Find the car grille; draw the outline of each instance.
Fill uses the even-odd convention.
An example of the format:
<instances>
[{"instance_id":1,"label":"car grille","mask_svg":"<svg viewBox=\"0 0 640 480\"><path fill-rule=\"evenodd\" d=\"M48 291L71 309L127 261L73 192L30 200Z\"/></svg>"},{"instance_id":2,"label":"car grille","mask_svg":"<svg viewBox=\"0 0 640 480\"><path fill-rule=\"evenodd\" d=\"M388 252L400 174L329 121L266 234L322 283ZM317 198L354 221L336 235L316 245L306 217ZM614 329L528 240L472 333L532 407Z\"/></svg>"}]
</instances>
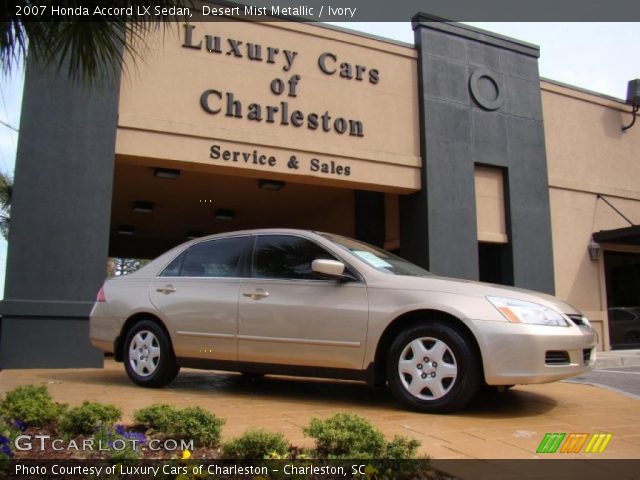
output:
<instances>
[{"instance_id":1,"label":"car grille","mask_svg":"<svg viewBox=\"0 0 640 480\"><path fill-rule=\"evenodd\" d=\"M545 363L548 365L570 365L570 360L569 353L566 351L547 351L546 354Z\"/></svg>"},{"instance_id":2,"label":"car grille","mask_svg":"<svg viewBox=\"0 0 640 480\"><path fill-rule=\"evenodd\" d=\"M584 316L580 314L566 314L576 325L581 326L585 326L586 324L585 319L584 321Z\"/></svg>"}]
</instances>

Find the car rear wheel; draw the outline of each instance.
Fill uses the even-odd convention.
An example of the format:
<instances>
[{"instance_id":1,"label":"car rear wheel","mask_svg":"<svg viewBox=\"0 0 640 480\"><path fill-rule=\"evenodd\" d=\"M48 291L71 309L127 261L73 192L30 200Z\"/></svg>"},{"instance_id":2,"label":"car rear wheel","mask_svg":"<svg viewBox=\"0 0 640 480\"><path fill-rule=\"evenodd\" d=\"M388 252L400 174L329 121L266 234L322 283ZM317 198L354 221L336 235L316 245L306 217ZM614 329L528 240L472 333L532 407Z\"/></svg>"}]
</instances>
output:
<instances>
[{"instance_id":1,"label":"car rear wheel","mask_svg":"<svg viewBox=\"0 0 640 480\"><path fill-rule=\"evenodd\" d=\"M179 371L169 339L161 327L149 320L144 320L135 324L128 332L125 339L123 356L125 369L130 379L136 384L147 387L161 387L166 385L174 379Z\"/></svg>"},{"instance_id":2,"label":"car rear wheel","mask_svg":"<svg viewBox=\"0 0 640 480\"><path fill-rule=\"evenodd\" d=\"M415 325L403 331L392 341L387 362L387 376L390 387L396 398L413 409L424 412L440 413L453 411L463 407L471 398L478 388L481 372L481 368L470 341L455 329L440 323Z\"/></svg>"}]
</instances>

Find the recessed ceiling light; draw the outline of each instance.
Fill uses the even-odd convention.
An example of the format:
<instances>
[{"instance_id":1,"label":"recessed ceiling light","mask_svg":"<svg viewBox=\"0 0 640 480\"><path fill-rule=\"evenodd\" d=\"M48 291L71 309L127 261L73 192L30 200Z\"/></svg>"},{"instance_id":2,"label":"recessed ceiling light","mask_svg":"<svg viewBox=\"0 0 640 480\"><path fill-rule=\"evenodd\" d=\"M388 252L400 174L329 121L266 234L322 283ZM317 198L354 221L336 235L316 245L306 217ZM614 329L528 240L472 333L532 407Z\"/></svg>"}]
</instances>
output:
<instances>
[{"instance_id":1,"label":"recessed ceiling light","mask_svg":"<svg viewBox=\"0 0 640 480\"><path fill-rule=\"evenodd\" d=\"M169 179L176 179L180 176L181 172L180 170L176 169L159 168L155 168L154 171L154 176L158 178Z\"/></svg>"},{"instance_id":2,"label":"recessed ceiling light","mask_svg":"<svg viewBox=\"0 0 640 480\"><path fill-rule=\"evenodd\" d=\"M217 209L214 214L214 218L218 220L234 220L235 218L235 210L229 209Z\"/></svg>"},{"instance_id":3,"label":"recessed ceiling light","mask_svg":"<svg viewBox=\"0 0 640 480\"><path fill-rule=\"evenodd\" d=\"M204 233L201 231L188 231L186 236L187 240L191 240L204 236Z\"/></svg>"},{"instance_id":4,"label":"recessed ceiling light","mask_svg":"<svg viewBox=\"0 0 640 480\"><path fill-rule=\"evenodd\" d=\"M135 201L133 205L133 211L135 212L146 213L152 212L154 208L154 204L153 202L143 201Z\"/></svg>"},{"instance_id":5,"label":"recessed ceiling light","mask_svg":"<svg viewBox=\"0 0 640 480\"><path fill-rule=\"evenodd\" d=\"M133 226L129 225L122 225L118 227L117 232L117 233L121 235L125 235L129 236L133 235L135 230Z\"/></svg>"},{"instance_id":6,"label":"recessed ceiling light","mask_svg":"<svg viewBox=\"0 0 640 480\"><path fill-rule=\"evenodd\" d=\"M282 189L286 184L284 181L272 180L263 179L259 179L258 184L259 188L267 190L278 191Z\"/></svg>"}]
</instances>

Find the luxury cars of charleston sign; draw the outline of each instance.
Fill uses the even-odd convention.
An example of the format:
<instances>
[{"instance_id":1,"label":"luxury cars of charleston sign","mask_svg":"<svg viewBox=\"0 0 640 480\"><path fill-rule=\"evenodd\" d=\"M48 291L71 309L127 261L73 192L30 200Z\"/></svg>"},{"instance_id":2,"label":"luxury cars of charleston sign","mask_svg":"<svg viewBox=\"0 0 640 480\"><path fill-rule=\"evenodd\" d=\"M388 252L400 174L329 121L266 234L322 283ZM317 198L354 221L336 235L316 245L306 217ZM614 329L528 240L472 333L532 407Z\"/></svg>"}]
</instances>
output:
<instances>
[{"instance_id":1,"label":"luxury cars of charleston sign","mask_svg":"<svg viewBox=\"0 0 640 480\"><path fill-rule=\"evenodd\" d=\"M237 97L234 92L211 88L202 92L199 99L200 106L207 114L245 120L252 122L263 122L284 127L305 128L309 130L360 138L365 136L365 126L363 121L334 115L327 110L321 113L303 111L291 108L289 100L298 96L303 77L295 71L297 51L254 43L246 43L242 40L200 33L195 25L184 24L182 48L204 50L214 55L220 55L273 65L284 73L271 80L268 86L273 95L283 99L275 105L266 105L254 102L248 103L246 99ZM368 66L341 61L336 53L325 51L317 57L317 66L323 74L357 82L367 82L376 86L380 80L380 70ZM211 159L227 163L243 164L267 168L276 166L278 159L274 156L262 155L258 150L244 151L225 149L221 144L213 144L210 149L209 155ZM285 165L292 170L298 170L305 167L314 173L344 176L351 176L351 167L340 164L334 160L325 162L312 157L304 167L296 156L291 156Z\"/></svg>"}]
</instances>

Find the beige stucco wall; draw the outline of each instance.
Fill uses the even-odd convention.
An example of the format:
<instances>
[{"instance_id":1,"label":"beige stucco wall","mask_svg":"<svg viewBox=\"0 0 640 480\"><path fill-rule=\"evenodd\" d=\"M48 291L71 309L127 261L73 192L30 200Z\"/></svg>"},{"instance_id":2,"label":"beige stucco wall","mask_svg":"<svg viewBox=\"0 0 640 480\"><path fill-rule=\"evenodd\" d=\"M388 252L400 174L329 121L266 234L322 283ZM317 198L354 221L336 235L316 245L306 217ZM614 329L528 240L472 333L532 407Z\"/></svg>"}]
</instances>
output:
<instances>
[{"instance_id":1,"label":"beige stucco wall","mask_svg":"<svg viewBox=\"0 0 640 480\"><path fill-rule=\"evenodd\" d=\"M118 161L158 164L186 169L400 193L419 190L420 149L419 144L417 54L413 48L312 25L289 22L208 22L176 27L170 32L158 32L146 39L148 47L136 65L128 59L129 68L121 84L116 152ZM309 128L308 115L317 114L320 118L326 110L334 119L340 117L362 123L362 136L323 130ZM219 145L221 150L275 157L275 165L255 165L249 162L210 158L211 145ZM288 103L289 118L295 109L306 117L301 126L279 124L283 101ZM225 116L227 92L242 103L242 119ZM261 104L263 121L249 120L247 116L250 103ZM223 109L219 114L207 113L201 105L201 95L208 90L217 90L206 98L212 110ZM208 52L206 35L219 38L221 54ZM248 44L261 46L262 61L248 59ZM332 172L312 171L310 162L315 158L318 164L334 165ZM338 69L333 76L323 72L318 61L324 52L338 58L326 57L325 69ZM354 79L340 78L341 63L349 63ZM278 95L271 90L272 81L284 81L286 90ZM278 107L274 122L266 122L268 105ZM190 30L192 48L184 48L186 27ZM232 51L229 39L239 43L240 58ZM289 80L299 74L294 92L289 91ZM293 155L299 163L299 169L291 168L288 164ZM271 64L267 59L269 46L275 52ZM365 67L360 80L356 78L357 69ZM285 49L294 60L286 61Z\"/></svg>"},{"instance_id":2,"label":"beige stucco wall","mask_svg":"<svg viewBox=\"0 0 640 480\"><path fill-rule=\"evenodd\" d=\"M606 294L604 285L603 254L597 262L590 259L587 248L594 232L630 226L625 220L596 195L602 195L635 224L640 224L640 126L633 128L626 133L621 133L621 126L631 120L630 107L621 102L543 81L541 85L547 154L551 209L556 294L566 299L586 313L594 322L599 332L601 347L608 348L608 334L606 326ZM602 249L621 249L625 251L640 251L637 247L602 245Z\"/></svg>"},{"instance_id":3,"label":"beige stucco wall","mask_svg":"<svg viewBox=\"0 0 640 480\"><path fill-rule=\"evenodd\" d=\"M246 177L280 179L301 183L386 191L386 247L398 248L398 195L420 189L420 151L419 140L417 54L413 48L311 25L295 23L222 22L193 24L191 44L202 48L184 48L185 32L183 25L171 32L160 32L147 38L149 48L122 78L116 151L118 162L160 166ZM543 80L541 85L546 141L551 208L556 294L583 310L595 323L603 349L608 347L602 254L597 262L590 259L587 250L593 232L628 226L627 222L596 196L603 195L637 225L640 218L640 125L623 134L619 128L630 121L630 108L623 103ZM479 168L476 173L479 240L499 242L508 241L505 225L504 196L499 171ZM268 106L278 106L286 100L290 111L299 110L306 115L328 113L363 123L363 137L309 128L307 120L299 127L246 119L249 103L261 104L264 117ZM214 108L220 107L224 111L214 115L203 110L199 97L208 89L217 89L223 96L230 92L243 104L243 119L224 116L225 102L209 96ZM321 54L329 52L337 57L337 68L343 62L367 67L361 81L323 73L318 62ZM219 145L221 149L276 157L276 165L261 165L210 158L211 145ZM350 168L350 176L310 171L311 158ZM274 93L269 86L276 78L286 82L299 74L295 96ZM262 45L263 62L247 59L247 43ZM205 35L220 38L222 53L207 52ZM243 57L238 59L229 49L228 39L239 41ZM279 50L273 63L265 62L268 46ZM296 53L289 69L282 53L285 49ZM602 245L602 249L640 250L636 247ZM288 161L293 155L300 163L300 169L289 168ZM379 81L373 82L367 72L377 70Z\"/></svg>"}]
</instances>

